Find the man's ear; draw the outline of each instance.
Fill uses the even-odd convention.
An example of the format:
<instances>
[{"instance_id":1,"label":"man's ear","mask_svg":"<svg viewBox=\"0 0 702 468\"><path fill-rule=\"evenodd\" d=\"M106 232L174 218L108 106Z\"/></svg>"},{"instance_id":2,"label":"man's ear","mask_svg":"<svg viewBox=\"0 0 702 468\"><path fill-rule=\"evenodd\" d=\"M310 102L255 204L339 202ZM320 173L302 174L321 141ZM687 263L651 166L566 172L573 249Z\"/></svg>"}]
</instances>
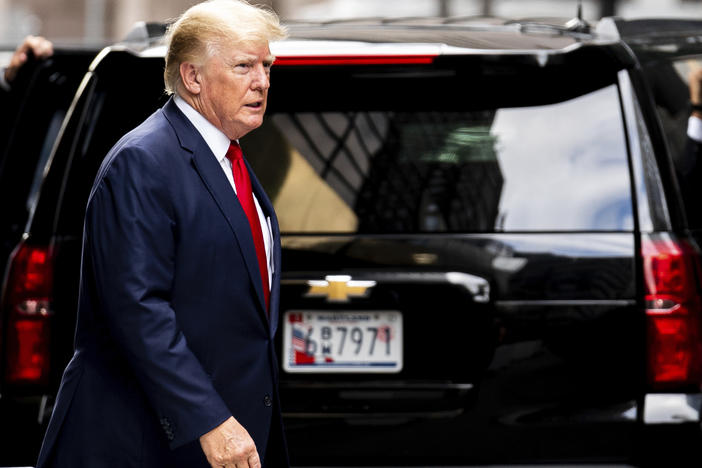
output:
<instances>
[{"instance_id":1,"label":"man's ear","mask_svg":"<svg viewBox=\"0 0 702 468\"><path fill-rule=\"evenodd\" d=\"M201 92L201 87L199 67L189 62L184 62L180 64L179 70L182 83L186 90L191 94L196 95Z\"/></svg>"}]
</instances>

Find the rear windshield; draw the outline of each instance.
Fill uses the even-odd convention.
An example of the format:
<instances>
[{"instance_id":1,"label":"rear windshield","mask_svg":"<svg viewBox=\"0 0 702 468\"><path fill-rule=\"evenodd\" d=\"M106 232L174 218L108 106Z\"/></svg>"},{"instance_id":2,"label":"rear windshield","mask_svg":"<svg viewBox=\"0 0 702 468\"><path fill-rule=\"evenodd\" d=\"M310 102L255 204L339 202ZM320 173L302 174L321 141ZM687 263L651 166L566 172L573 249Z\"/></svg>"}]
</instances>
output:
<instances>
[{"instance_id":1,"label":"rear windshield","mask_svg":"<svg viewBox=\"0 0 702 468\"><path fill-rule=\"evenodd\" d=\"M492 85L483 80L479 89L457 83L461 75L447 75L420 87L415 76L411 87L403 85L401 74L379 82L364 75L325 96L320 111L310 110L308 103L292 100L276 107L273 93L271 109L263 126L243 139L244 150L274 202L283 233L417 233L632 230L633 222L627 155L617 86L614 82L591 89L574 83L571 91L561 78L556 89L536 80L527 81L522 94L503 90L521 86L518 75L497 77ZM367 100L358 87L365 86L369 89ZM348 99L349 90L354 89L355 99ZM510 96L521 96L511 106ZM295 111L296 101L303 110Z\"/></svg>"},{"instance_id":2,"label":"rear windshield","mask_svg":"<svg viewBox=\"0 0 702 468\"><path fill-rule=\"evenodd\" d=\"M244 152L275 205L283 233L385 234L546 231L630 231L633 226L630 182L616 74L581 65L582 60L573 60L574 65L541 66L532 61L502 63L489 58L456 57L429 65L375 66L274 66L265 124L242 139ZM141 59L125 54L118 54L101 64L81 112L75 115L75 143L67 139L61 147L75 152L64 188L62 218L79 234L85 201L100 161L115 142L166 100L162 86L163 59ZM131 67L140 72L126 78L120 70Z\"/></svg>"}]
</instances>

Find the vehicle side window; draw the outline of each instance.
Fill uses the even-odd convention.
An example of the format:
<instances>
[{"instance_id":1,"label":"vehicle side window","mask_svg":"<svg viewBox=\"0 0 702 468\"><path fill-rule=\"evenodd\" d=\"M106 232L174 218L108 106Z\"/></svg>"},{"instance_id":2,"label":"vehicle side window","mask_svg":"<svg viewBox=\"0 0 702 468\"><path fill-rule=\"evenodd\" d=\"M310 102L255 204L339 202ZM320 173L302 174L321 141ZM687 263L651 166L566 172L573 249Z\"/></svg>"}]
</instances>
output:
<instances>
[{"instance_id":1,"label":"vehicle side window","mask_svg":"<svg viewBox=\"0 0 702 468\"><path fill-rule=\"evenodd\" d=\"M42 139L42 146L39 154L39 158L34 173L34 175L27 199L26 206L28 213L36 201L43 177L44 170L52 149L53 144L60 130L66 112L62 109L56 111L52 116L45 134Z\"/></svg>"},{"instance_id":2,"label":"vehicle side window","mask_svg":"<svg viewBox=\"0 0 702 468\"><path fill-rule=\"evenodd\" d=\"M45 167L50 156L53 144L60 130L62 122L70 103L81 72L79 66L65 56L60 56L47 61L30 65L21 71L25 73L23 85L12 93L12 98L21 100L14 110L2 108L13 121L13 127L4 130L9 132L5 147L0 148L0 205L2 209L2 229L9 228L13 234L5 238L13 244L18 240L16 236L24 229L37 197L39 188L43 180ZM26 91L16 95L15 91ZM77 70L70 69L73 64Z\"/></svg>"},{"instance_id":3,"label":"vehicle side window","mask_svg":"<svg viewBox=\"0 0 702 468\"><path fill-rule=\"evenodd\" d=\"M689 226L694 229L702 229L702 166L697 162L702 153L702 144L697 144L687 136L688 119L690 118L689 93L689 76L691 72L702 67L702 57L698 56L671 60L657 61L645 68L646 77L654 99L658 116L661 123L677 177Z\"/></svg>"}]
</instances>

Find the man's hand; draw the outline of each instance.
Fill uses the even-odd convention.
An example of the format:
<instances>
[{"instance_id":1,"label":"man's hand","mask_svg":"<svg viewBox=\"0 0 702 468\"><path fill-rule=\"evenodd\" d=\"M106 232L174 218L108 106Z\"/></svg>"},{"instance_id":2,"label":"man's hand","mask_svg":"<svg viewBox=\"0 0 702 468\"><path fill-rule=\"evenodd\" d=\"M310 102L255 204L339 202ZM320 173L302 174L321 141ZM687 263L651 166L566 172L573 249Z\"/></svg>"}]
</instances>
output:
<instances>
[{"instance_id":1,"label":"man's hand","mask_svg":"<svg viewBox=\"0 0 702 468\"><path fill-rule=\"evenodd\" d=\"M689 75L689 79L690 101L693 105L702 105L702 67L693 70ZM691 114L697 117L702 118L702 112L696 110Z\"/></svg>"},{"instance_id":2,"label":"man's hand","mask_svg":"<svg viewBox=\"0 0 702 468\"><path fill-rule=\"evenodd\" d=\"M200 437L200 443L203 450L210 465L214 468L228 467L245 468L261 468L261 462L254 441L243 426L241 426L232 416L219 426Z\"/></svg>"},{"instance_id":3,"label":"man's hand","mask_svg":"<svg viewBox=\"0 0 702 468\"><path fill-rule=\"evenodd\" d=\"M22 65L28 61L30 51L38 60L53 55L53 46L51 42L44 38L39 36L27 36L22 43L17 48L14 53L8 66L5 70L5 81L10 84L15 78Z\"/></svg>"}]
</instances>

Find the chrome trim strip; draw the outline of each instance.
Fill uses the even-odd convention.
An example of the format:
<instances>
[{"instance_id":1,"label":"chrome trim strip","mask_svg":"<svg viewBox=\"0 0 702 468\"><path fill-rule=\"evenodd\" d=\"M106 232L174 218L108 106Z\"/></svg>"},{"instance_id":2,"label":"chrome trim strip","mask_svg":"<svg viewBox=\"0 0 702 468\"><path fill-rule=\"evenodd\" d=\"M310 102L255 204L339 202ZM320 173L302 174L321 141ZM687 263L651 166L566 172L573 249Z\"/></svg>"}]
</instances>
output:
<instances>
[{"instance_id":1,"label":"chrome trim strip","mask_svg":"<svg viewBox=\"0 0 702 468\"><path fill-rule=\"evenodd\" d=\"M702 394L696 394L648 394L645 396L643 418L645 424L667 424L700 423L700 410L702 407Z\"/></svg>"},{"instance_id":2,"label":"chrome trim strip","mask_svg":"<svg viewBox=\"0 0 702 468\"><path fill-rule=\"evenodd\" d=\"M281 388L308 389L337 389L360 391L367 389L374 390L383 389L396 390L400 389L415 390L472 390L475 385L468 383L459 384L447 383L410 383L393 381L383 382L365 382L361 384L354 382L343 381L334 383L320 382L280 382Z\"/></svg>"},{"instance_id":3,"label":"chrome trim strip","mask_svg":"<svg viewBox=\"0 0 702 468\"><path fill-rule=\"evenodd\" d=\"M374 43L362 41L342 40L335 41L324 38L312 38L298 39L294 37L281 41L275 41L270 44L271 52L275 55L280 57L297 55L311 57L329 55L399 55L403 54L434 55L530 55L547 62L549 56L567 54L584 46L582 42L575 42L559 49L485 49L455 46L437 42L401 43ZM589 43L609 45L617 42L611 40L593 40ZM514 33L517 38L520 34L516 27ZM448 29L446 24L441 26L444 30ZM462 28L452 28L460 31Z\"/></svg>"},{"instance_id":4,"label":"chrome trim strip","mask_svg":"<svg viewBox=\"0 0 702 468\"><path fill-rule=\"evenodd\" d=\"M380 283L446 283L461 286L467 290L473 297L475 302L486 303L490 301L490 286L488 281L481 277L462 272L403 272L381 273L374 272L372 273L361 273L356 275L346 275L350 281L353 276L353 280L370 280ZM324 274L315 274L314 278L308 277L304 272L297 278L294 277L281 279L281 284L288 284L293 285L298 284L309 284L310 281L317 281L322 280L328 275Z\"/></svg>"},{"instance_id":5,"label":"chrome trim strip","mask_svg":"<svg viewBox=\"0 0 702 468\"><path fill-rule=\"evenodd\" d=\"M636 300L630 299L624 300L500 300L494 302L496 306L511 307L534 306L547 307L580 306L615 306L619 307L636 305Z\"/></svg>"},{"instance_id":6,"label":"chrome trim strip","mask_svg":"<svg viewBox=\"0 0 702 468\"><path fill-rule=\"evenodd\" d=\"M418 412L399 412L395 413L391 412L365 413L346 413L340 412L336 413L328 412L321 412L317 413L313 412L283 412L282 415L287 418L297 418L310 419L308 418L323 419L339 418L361 420L375 420L379 419L388 420L410 418L440 418L455 417L460 415L465 411L462 409L451 410Z\"/></svg>"},{"instance_id":7,"label":"chrome trim strip","mask_svg":"<svg viewBox=\"0 0 702 468\"><path fill-rule=\"evenodd\" d=\"M44 423L45 417L50 416L53 409L53 405L48 405L50 397L47 395L43 395L41 399L38 415L37 422L40 425ZM48 406L48 411L46 410Z\"/></svg>"}]
</instances>

